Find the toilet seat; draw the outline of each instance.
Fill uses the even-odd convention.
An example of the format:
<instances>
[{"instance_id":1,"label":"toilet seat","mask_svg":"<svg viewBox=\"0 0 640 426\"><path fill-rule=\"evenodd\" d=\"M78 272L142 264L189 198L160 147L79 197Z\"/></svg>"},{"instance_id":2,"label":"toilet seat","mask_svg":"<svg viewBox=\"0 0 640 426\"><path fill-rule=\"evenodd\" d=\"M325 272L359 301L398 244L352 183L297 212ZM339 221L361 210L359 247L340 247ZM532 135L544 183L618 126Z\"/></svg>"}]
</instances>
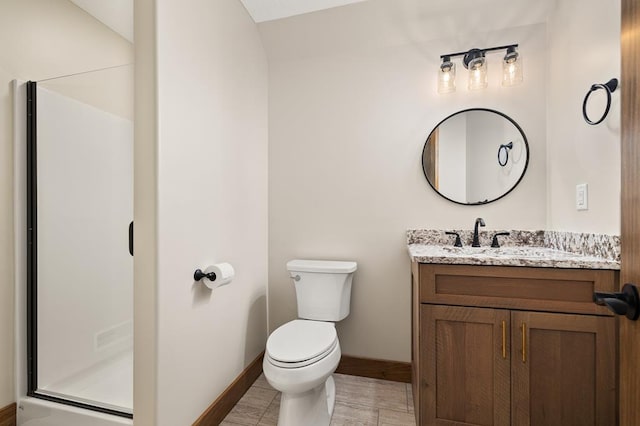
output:
<instances>
[{"instance_id":1,"label":"toilet seat","mask_svg":"<svg viewBox=\"0 0 640 426\"><path fill-rule=\"evenodd\" d=\"M288 362L280 361L268 355L268 359L270 363L276 366L287 369L298 368L310 365L315 363L323 359L329 355L336 348L338 344L337 339L328 350L317 356L313 357L309 359L296 362Z\"/></svg>"},{"instance_id":2,"label":"toilet seat","mask_svg":"<svg viewBox=\"0 0 640 426\"><path fill-rule=\"evenodd\" d=\"M324 358L336 348L338 341L334 323L308 320L294 320L279 327L268 337L266 348L266 355L270 363L281 368L298 368L312 364Z\"/></svg>"}]
</instances>

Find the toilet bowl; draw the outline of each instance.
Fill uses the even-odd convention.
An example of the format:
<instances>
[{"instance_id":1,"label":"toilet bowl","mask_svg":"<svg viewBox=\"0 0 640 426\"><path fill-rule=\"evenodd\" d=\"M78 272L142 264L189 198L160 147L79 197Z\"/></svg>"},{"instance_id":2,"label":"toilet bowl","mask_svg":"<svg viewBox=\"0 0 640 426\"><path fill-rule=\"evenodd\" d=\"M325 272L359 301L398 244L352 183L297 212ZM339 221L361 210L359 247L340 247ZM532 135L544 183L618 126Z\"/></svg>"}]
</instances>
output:
<instances>
[{"instance_id":1,"label":"toilet bowl","mask_svg":"<svg viewBox=\"0 0 640 426\"><path fill-rule=\"evenodd\" d=\"M341 352L334 322L344 319L349 313L352 276L357 267L356 262L300 260L288 261L287 267L295 284L299 319L293 320L281 326L270 335L267 341L263 363L263 369L266 380L277 390L282 393L281 398L278 426L329 426L335 402L335 385L332 375L340 362Z\"/></svg>"},{"instance_id":2,"label":"toilet bowl","mask_svg":"<svg viewBox=\"0 0 640 426\"><path fill-rule=\"evenodd\" d=\"M271 386L282 393L278 423L279 426L301 425L318 426L329 425L335 399L335 386L331 375L337 368L341 355L339 344L333 323L309 320L295 320L285 324L272 333L267 344L263 365L264 374ZM294 341L297 345L286 344Z\"/></svg>"}]
</instances>

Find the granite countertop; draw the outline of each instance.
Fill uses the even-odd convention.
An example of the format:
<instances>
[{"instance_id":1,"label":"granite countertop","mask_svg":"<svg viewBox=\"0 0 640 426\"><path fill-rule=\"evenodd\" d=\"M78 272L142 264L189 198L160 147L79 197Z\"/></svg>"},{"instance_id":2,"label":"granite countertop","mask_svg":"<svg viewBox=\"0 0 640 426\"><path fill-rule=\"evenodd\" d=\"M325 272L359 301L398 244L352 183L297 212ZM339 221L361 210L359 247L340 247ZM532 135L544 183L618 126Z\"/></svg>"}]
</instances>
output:
<instances>
[{"instance_id":1,"label":"granite countertop","mask_svg":"<svg viewBox=\"0 0 640 426\"><path fill-rule=\"evenodd\" d=\"M472 235L471 231L454 231L460 233L463 244L461 248L453 247L454 237L446 235L444 230L408 230L407 235L407 244L411 260L422 263L506 266L517 266L559 268L599 269L620 270L620 237L601 234L583 234L553 231L532 231L510 230L511 236L500 238L501 248L490 248L491 236L496 232L505 232L504 230L496 231L483 231L479 234L482 247L475 248L470 246Z\"/></svg>"}]
</instances>

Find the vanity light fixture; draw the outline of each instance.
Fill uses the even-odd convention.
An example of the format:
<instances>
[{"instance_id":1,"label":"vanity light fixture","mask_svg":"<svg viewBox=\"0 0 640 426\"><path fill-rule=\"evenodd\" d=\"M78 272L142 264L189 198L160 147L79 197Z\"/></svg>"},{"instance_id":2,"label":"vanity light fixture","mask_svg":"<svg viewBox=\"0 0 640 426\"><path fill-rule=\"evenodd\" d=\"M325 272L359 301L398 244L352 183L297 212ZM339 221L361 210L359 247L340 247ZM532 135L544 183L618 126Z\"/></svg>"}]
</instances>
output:
<instances>
[{"instance_id":1,"label":"vanity light fixture","mask_svg":"<svg viewBox=\"0 0 640 426\"><path fill-rule=\"evenodd\" d=\"M462 63L465 68L469 70L468 81L468 90L475 90L483 89L488 86L486 53L501 50L507 50L503 60L503 67L502 86L512 86L523 82L522 60L520 55L517 50L518 44L503 46L479 49L480 48L473 48L468 51L441 55L442 62L439 68L438 75L438 93L449 93L455 91L455 64L451 60L452 58L462 56Z\"/></svg>"}]
</instances>

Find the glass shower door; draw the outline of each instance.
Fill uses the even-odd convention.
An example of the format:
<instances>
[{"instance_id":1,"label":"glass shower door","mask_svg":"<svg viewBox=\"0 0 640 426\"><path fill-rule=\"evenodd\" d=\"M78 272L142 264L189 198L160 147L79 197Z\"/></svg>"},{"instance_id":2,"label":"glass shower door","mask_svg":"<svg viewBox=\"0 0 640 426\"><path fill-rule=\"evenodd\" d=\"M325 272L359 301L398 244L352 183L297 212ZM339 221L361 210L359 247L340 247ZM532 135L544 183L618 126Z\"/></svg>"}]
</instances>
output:
<instances>
[{"instance_id":1,"label":"glass shower door","mask_svg":"<svg viewBox=\"0 0 640 426\"><path fill-rule=\"evenodd\" d=\"M129 226L133 218L133 167L132 66L126 66L30 84L30 103L35 106L30 132L29 205L32 234L30 240L30 334L31 362L29 374L30 393L35 396L130 417L132 412L133 358L133 258L129 251Z\"/></svg>"}]
</instances>

